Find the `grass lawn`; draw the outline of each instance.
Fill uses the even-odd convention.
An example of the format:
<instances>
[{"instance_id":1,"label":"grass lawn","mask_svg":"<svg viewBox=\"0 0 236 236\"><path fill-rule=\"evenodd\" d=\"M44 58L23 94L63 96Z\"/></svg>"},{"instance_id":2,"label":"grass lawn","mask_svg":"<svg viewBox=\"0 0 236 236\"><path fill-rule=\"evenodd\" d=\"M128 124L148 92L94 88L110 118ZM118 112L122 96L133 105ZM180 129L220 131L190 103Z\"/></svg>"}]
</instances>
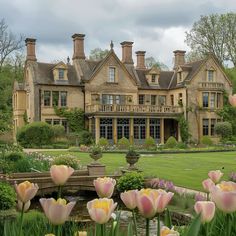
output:
<instances>
[{"instance_id":1,"label":"grass lawn","mask_svg":"<svg viewBox=\"0 0 236 236\"><path fill-rule=\"evenodd\" d=\"M201 184L202 180L206 179L208 171L213 170L220 169L224 174L224 179L228 180L229 173L236 170L236 152L219 152L217 153L198 153L176 154L166 154L144 155L140 158L137 165L143 172L145 176L159 177L164 179L173 181L175 185L198 190L202 190ZM105 153L100 161L100 162L106 165L107 174L112 174L121 168L127 166L125 159L125 154L121 154ZM73 152L69 152L70 154L78 157L82 165L85 165L91 162L92 159L90 158L88 153ZM66 152L51 151L43 152L48 155L55 156L59 155Z\"/></svg>"}]
</instances>

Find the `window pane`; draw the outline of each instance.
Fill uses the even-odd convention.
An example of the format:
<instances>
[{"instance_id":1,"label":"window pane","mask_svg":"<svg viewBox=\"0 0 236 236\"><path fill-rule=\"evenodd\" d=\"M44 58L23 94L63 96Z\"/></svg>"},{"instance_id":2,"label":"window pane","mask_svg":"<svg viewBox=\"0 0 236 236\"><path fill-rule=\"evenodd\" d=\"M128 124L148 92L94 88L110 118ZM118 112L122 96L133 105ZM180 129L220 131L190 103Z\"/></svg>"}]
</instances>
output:
<instances>
[{"instance_id":1,"label":"window pane","mask_svg":"<svg viewBox=\"0 0 236 236\"><path fill-rule=\"evenodd\" d=\"M60 96L61 94L61 106L67 106L67 93L68 92L64 91L62 92L61 92Z\"/></svg>"},{"instance_id":2,"label":"window pane","mask_svg":"<svg viewBox=\"0 0 236 236\"><path fill-rule=\"evenodd\" d=\"M165 95L162 95L158 96L158 104L159 106L163 106L166 105L166 96Z\"/></svg>"},{"instance_id":3,"label":"window pane","mask_svg":"<svg viewBox=\"0 0 236 236\"><path fill-rule=\"evenodd\" d=\"M45 119L45 122L51 125L52 125L52 119Z\"/></svg>"},{"instance_id":4,"label":"window pane","mask_svg":"<svg viewBox=\"0 0 236 236\"><path fill-rule=\"evenodd\" d=\"M139 104L142 105L144 104L144 95L139 95Z\"/></svg>"},{"instance_id":5,"label":"window pane","mask_svg":"<svg viewBox=\"0 0 236 236\"><path fill-rule=\"evenodd\" d=\"M203 135L209 135L209 119L203 119Z\"/></svg>"},{"instance_id":6,"label":"window pane","mask_svg":"<svg viewBox=\"0 0 236 236\"><path fill-rule=\"evenodd\" d=\"M50 106L51 104L51 91L44 91L44 106Z\"/></svg>"},{"instance_id":7,"label":"window pane","mask_svg":"<svg viewBox=\"0 0 236 236\"><path fill-rule=\"evenodd\" d=\"M221 106L221 93L217 93L217 108L220 108Z\"/></svg>"},{"instance_id":8,"label":"window pane","mask_svg":"<svg viewBox=\"0 0 236 236\"><path fill-rule=\"evenodd\" d=\"M154 74L152 74L152 77L151 82L154 83L156 82L156 75Z\"/></svg>"},{"instance_id":9,"label":"window pane","mask_svg":"<svg viewBox=\"0 0 236 236\"><path fill-rule=\"evenodd\" d=\"M64 69L59 69L59 80L62 79L63 81L64 77Z\"/></svg>"},{"instance_id":10,"label":"window pane","mask_svg":"<svg viewBox=\"0 0 236 236\"><path fill-rule=\"evenodd\" d=\"M151 105L156 105L156 95L151 95Z\"/></svg>"},{"instance_id":11,"label":"window pane","mask_svg":"<svg viewBox=\"0 0 236 236\"><path fill-rule=\"evenodd\" d=\"M216 119L211 119L211 136L214 136L215 135L214 128L216 123Z\"/></svg>"},{"instance_id":12,"label":"window pane","mask_svg":"<svg viewBox=\"0 0 236 236\"><path fill-rule=\"evenodd\" d=\"M208 107L208 103L209 93L207 92L203 92L202 96L203 106L204 107Z\"/></svg>"},{"instance_id":13,"label":"window pane","mask_svg":"<svg viewBox=\"0 0 236 236\"><path fill-rule=\"evenodd\" d=\"M109 67L109 82L115 82L115 68L113 67Z\"/></svg>"},{"instance_id":14,"label":"window pane","mask_svg":"<svg viewBox=\"0 0 236 236\"><path fill-rule=\"evenodd\" d=\"M60 120L58 119L54 119L53 121L53 125L59 125L60 124Z\"/></svg>"},{"instance_id":15,"label":"window pane","mask_svg":"<svg viewBox=\"0 0 236 236\"><path fill-rule=\"evenodd\" d=\"M208 72L208 80L209 82L213 82L213 75L214 71L210 70Z\"/></svg>"},{"instance_id":16,"label":"window pane","mask_svg":"<svg viewBox=\"0 0 236 236\"><path fill-rule=\"evenodd\" d=\"M100 118L100 137L102 137L108 139L113 139L113 120L111 119L102 118L101 120Z\"/></svg>"},{"instance_id":17,"label":"window pane","mask_svg":"<svg viewBox=\"0 0 236 236\"><path fill-rule=\"evenodd\" d=\"M211 93L210 96L210 108L214 108L215 106L215 93Z\"/></svg>"},{"instance_id":18,"label":"window pane","mask_svg":"<svg viewBox=\"0 0 236 236\"><path fill-rule=\"evenodd\" d=\"M54 91L52 92L53 100L53 106L58 106L59 100L59 91Z\"/></svg>"}]
</instances>

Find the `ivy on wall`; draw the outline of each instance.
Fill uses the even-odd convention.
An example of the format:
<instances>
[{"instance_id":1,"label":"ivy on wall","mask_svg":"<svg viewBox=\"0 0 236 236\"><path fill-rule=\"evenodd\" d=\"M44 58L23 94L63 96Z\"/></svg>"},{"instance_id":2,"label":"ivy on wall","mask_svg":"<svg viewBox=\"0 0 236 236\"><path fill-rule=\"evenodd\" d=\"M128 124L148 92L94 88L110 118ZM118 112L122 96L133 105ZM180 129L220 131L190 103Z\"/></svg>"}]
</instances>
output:
<instances>
[{"instance_id":1,"label":"ivy on wall","mask_svg":"<svg viewBox=\"0 0 236 236\"><path fill-rule=\"evenodd\" d=\"M84 111L82 109L76 108L69 109L67 108L62 108L54 107L55 113L60 117L66 118L68 123L68 125L72 133L73 132L78 133L85 129L84 115Z\"/></svg>"},{"instance_id":2,"label":"ivy on wall","mask_svg":"<svg viewBox=\"0 0 236 236\"><path fill-rule=\"evenodd\" d=\"M177 119L178 123L179 121L180 133L182 141L182 142L187 143L187 142L190 137L189 130L189 126L187 121L184 116L185 115L180 115Z\"/></svg>"}]
</instances>

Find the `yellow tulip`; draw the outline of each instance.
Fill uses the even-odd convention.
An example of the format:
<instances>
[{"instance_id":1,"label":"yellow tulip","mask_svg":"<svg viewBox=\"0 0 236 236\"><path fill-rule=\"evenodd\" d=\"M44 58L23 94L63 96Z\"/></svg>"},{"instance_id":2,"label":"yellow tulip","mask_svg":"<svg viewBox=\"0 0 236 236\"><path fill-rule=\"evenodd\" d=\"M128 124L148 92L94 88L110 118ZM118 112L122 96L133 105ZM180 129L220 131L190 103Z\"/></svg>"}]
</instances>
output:
<instances>
[{"instance_id":1,"label":"yellow tulip","mask_svg":"<svg viewBox=\"0 0 236 236\"><path fill-rule=\"evenodd\" d=\"M28 181L26 181L19 184L20 185L15 184L15 188L17 195L18 199L24 204L31 200L36 194L39 188L37 184L34 184Z\"/></svg>"}]
</instances>

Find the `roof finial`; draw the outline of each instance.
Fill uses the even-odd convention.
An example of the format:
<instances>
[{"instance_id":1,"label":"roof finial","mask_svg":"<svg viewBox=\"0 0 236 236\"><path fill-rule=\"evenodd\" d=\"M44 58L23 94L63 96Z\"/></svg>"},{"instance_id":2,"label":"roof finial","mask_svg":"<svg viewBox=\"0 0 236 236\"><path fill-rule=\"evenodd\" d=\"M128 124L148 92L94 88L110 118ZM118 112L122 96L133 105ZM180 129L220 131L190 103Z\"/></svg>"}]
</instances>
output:
<instances>
[{"instance_id":1,"label":"roof finial","mask_svg":"<svg viewBox=\"0 0 236 236\"><path fill-rule=\"evenodd\" d=\"M113 50L114 45L112 39L110 45L111 50Z\"/></svg>"},{"instance_id":2,"label":"roof finial","mask_svg":"<svg viewBox=\"0 0 236 236\"><path fill-rule=\"evenodd\" d=\"M67 60L67 64L70 64L70 59L68 55Z\"/></svg>"}]
</instances>

